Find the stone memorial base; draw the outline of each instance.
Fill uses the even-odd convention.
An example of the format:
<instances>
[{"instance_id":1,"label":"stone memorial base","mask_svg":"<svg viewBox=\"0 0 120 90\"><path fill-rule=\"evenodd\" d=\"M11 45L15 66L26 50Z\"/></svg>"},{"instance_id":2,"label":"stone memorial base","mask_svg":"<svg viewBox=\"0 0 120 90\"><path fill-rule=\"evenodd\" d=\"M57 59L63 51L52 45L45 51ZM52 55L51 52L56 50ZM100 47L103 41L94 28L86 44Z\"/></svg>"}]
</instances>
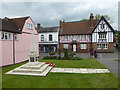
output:
<instances>
[{"instance_id":1,"label":"stone memorial base","mask_svg":"<svg viewBox=\"0 0 120 90\"><path fill-rule=\"evenodd\" d=\"M53 65L52 67L51 65L44 62L31 62L27 63L23 65L21 65L21 66L10 71L4 74L12 74L21 75L25 75L38 76L46 76L48 72L52 69Z\"/></svg>"}]
</instances>

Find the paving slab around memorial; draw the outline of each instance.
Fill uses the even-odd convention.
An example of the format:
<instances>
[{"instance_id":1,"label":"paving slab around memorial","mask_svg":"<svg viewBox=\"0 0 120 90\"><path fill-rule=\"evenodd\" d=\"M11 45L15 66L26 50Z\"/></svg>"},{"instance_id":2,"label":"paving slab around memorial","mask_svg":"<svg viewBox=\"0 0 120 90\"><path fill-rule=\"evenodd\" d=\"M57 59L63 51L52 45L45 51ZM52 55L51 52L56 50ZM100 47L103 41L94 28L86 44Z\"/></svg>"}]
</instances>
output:
<instances>
[{"instance_id":1,"label":"paving slab around memorial","mask_svg":"<svg viewBox=\"0 0 120 90\"><path fill-rule=\"evenodd\" d=\"M55 72L68 73L85 73L83 74L88 73L109 73L111 72L107 69L95 69L81 68L54 68L49 72Z\"/></svg>"}]
</instances>

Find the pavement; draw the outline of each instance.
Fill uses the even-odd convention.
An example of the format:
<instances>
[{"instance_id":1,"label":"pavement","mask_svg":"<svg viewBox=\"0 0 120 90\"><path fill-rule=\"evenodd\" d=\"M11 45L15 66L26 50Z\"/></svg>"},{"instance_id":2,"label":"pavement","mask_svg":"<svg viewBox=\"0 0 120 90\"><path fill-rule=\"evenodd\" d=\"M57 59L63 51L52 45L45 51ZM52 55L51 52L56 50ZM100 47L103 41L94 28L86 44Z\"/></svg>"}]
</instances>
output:
<instances>
[{"instance_id":1,"label":"pavement","mask_svg":"<svg viewBox=\"0 0 120 90\"><path fill-rule=\"evenodd\" d=\"M80 68L54 68L49 72L59 73L57 72L62 73L84 73L82 74L89 73L109 73L111 72L107 69L94 69Z\"/></svg>"},{"instance_id":2,"label":"pavement","mask_svg":"<svg viewBox=\"0 0 120 90\"><path fill-rule=\"evenodd\" d=\"M116 61L113 60L118 59L120 59L119 56L120 56L120 52L119 54L117 50L113 53L104 53L100 54L103 56L101 58L97 58L98 61L105 66L113 73L118 77L120 77L119 71L120 73L119 66L120 62Z\"/></svg>"}]
</instances>

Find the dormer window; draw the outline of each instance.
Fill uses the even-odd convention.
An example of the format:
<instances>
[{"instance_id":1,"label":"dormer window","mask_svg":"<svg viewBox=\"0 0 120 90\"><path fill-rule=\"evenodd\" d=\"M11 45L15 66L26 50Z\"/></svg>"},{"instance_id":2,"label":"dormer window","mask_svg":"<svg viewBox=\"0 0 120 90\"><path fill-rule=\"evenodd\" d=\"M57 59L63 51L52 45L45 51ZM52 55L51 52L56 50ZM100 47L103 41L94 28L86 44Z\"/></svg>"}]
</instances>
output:
<instances>
[{"instance_id":1,"label":"dormer window","mask_svg":"<svg viewBox=\"0 0 120 90\"><path fill-rule=\"evenodd\" d=\"M27 27L28 29L32 29L32 24L28 23L27 22Z\"/></svg>"}]
</instances>

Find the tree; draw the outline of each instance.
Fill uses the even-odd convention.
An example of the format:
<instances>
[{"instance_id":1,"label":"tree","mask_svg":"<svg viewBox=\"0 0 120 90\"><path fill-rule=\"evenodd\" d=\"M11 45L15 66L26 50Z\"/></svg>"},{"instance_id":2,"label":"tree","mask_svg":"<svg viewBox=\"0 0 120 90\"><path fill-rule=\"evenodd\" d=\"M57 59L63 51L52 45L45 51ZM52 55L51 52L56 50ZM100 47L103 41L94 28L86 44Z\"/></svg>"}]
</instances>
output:
<instances>
[{"instance_id":1,"label":"tree","mask_svg":"<svg viewBox=\"0 0 120 90\"><path fill-rule=\"evenodd\" d=\"M90 19L81 19L81 21L88 21Z\"/></svg>"},{"instance_id":2,"label":"tree","mask_svg":"<svg viewBox=\"0 0 120 90\"><path fill-rule=\"evenodd\" d=\"M99 20L103 15L105 19L111 23L114 23L113 19L112 21L111 19L108 15L104 15L96 14L95 17L96 20ZM79 21L87 21L91 19L89 19L82 19Z\"/></svg>"},{"instance_id":3,"label":"tree","mask_svg":"<svg viewBox=\"0 0 120 90\"><path fill-rule=\"evenodd\" d=\"M103 15L105 19L111 23L114 23L112 19L111 21L111 19L108 15L104 15L96 14L95 17L96 20L99 20Z\"/></svg>"},{"instance_id":4,"label":"tree","mask_svg":"<svg viewBox=\"0 0 120 90\"><path fill-rule=\"evenodd\" d=\"M58 52L57 52L59 56L60 57L58 57L60 61L61 57L61 50L62 49L58 48Z\"/></svg>"}]
</instances>

